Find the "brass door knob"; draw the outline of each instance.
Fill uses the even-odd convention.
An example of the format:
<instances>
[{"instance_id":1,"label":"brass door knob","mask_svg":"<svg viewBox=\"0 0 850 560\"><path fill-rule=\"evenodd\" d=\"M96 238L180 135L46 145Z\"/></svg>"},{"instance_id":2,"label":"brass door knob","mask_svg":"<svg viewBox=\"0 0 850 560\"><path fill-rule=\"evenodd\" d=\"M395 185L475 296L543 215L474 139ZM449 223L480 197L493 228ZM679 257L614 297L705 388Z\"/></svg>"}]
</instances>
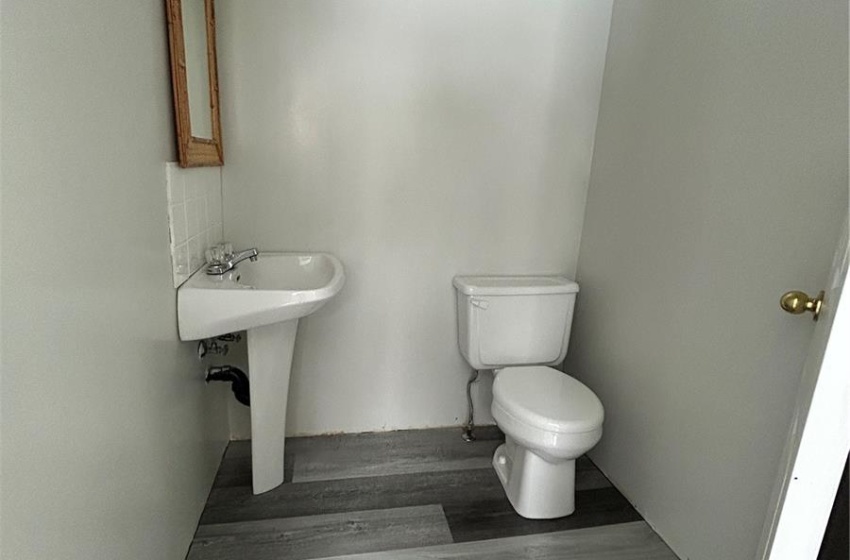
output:
<instances>
[{"instance_id":1,"label":"brass door knob","mask_svg":"<svg viewBox=\"0 0 850 560\"><path fill-rule=\"evenodd\" d=\"M817 321L823 303L824 291L820 291L815 298L811 298L803 291L795 290L784 293L781 298L780 303L783 310L792 314L801 314L808 311L813 313L813 320Z\"/></svg>"}]
</instances>

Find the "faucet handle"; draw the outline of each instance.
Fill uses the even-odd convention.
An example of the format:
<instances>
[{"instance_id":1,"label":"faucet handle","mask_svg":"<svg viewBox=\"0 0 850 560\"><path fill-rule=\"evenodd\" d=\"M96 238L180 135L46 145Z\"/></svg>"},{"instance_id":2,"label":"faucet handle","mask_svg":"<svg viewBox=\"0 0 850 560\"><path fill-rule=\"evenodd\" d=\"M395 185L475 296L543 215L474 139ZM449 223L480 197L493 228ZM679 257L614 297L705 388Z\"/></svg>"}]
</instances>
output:
<instances>
[{"instance_id":1,"label":"faucet handle","mask_svg":"<svg viewBox=\"0 0 850 560\"><path fill-rule=\"evenodd\" d=\"M205 255L207 264L221 264L231 259L233 255L232 245L229 243L221 243L210 247L206 250Z\"/></svg>"},{"instance_id":2,"label":"faucet handle","mask_svg":"<svg viewBox=\"0 0 850 560\"><path fill-rule=\"evenodd\" d=\"M220 264L223 260L222 253L219 246L215 246L208 248L205 252L205 256L206 264Z\"/></svg>"}]
</instances>

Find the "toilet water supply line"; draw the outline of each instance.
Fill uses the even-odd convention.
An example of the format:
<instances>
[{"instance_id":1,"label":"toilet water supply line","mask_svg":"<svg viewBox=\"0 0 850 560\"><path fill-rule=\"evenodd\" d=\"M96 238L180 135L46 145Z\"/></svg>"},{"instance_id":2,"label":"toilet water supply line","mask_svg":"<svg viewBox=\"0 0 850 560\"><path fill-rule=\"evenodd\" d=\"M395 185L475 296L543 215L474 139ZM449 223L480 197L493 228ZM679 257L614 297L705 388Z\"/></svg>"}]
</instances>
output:
<instances>
[{"instance_id":1,"label":"toilet water supply line","mask_svg":"<svg viewBox=\"0 0 850 560\"><path fill-rule=\"evenodd\" d=\"M468 407L468 416L466 425L462 437L467 442L472 442L476 439L473 432L474 428L474 414L473 401L471 395L471 386L479 378L479 370L473 369L466 388Z\"/></svg>"}]
</instances>

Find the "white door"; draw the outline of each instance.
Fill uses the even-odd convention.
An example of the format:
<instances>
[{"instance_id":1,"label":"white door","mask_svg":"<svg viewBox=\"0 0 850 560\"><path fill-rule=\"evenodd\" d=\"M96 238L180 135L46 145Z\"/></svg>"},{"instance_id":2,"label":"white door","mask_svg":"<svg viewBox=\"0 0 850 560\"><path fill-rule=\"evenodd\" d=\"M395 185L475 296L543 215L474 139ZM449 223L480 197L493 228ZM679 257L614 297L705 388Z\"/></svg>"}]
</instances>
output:
<instances>
[{"instance_id":1,"label":"white door","mask_svg":"<svg viewBox=\"0 0 850 560\"><path fill-rule=\"evenodd\" d=\"M844 291L850 253L847 221L845 223L834 260L828 286L824 287L823 304L805 362L792 425L789 433L765 526L759 560L804 560L817 558L825 529L850 447L850 350L850 294ZM807 313L791 320L806 320Z\"/></svg>"}]
</instances>

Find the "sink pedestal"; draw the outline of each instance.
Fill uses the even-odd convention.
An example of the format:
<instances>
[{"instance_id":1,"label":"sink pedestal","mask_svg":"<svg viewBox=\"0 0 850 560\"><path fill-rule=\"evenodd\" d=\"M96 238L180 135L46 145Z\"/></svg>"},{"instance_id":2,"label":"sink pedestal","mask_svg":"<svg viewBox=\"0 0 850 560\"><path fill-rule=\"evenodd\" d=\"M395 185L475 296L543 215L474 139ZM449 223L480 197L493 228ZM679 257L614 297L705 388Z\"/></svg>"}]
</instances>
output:
<instances>
[{"instance_id":1,"label":"sink pedestal","mask_svg":"<svg viewBox=\"0 0 850 560\"><path fill-rule=\"evenodd\" d=\"M243 261L238 267L221 274L207 274L205 270L198 270L178 290L177 299L179 336L183 341L200 340L246 330L248 334L248 374L250 383L253 491L255 495L272 489L283 483L284 447L287 402L294 344L299 319L315 312L342 289L346 278L342 264L332 255L321 253L277 253L261 252L255 262Z\"/></svg>"},{"instance_id":2,"label":"sink pedestal","mask_svg":"<svg viewBox=\"0 0 850 560\"><path fill-rule=\"evenodd\" d=\"M247 330L251 412L253 494L258 494L268 491L282 484L284 477L284 447L287 403L293 351L298 323L298 318Z\"/></svg>"}]
</instances>

